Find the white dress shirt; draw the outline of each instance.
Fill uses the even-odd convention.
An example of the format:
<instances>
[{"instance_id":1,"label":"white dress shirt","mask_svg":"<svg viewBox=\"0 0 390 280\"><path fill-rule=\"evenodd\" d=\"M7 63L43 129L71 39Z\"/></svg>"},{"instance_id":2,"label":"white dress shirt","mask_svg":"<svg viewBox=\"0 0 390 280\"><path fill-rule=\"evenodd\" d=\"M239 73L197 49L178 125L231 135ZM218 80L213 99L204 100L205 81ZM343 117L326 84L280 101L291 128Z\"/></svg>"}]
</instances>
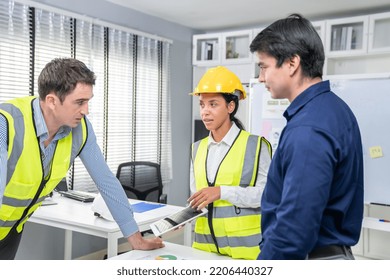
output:
<instances>
[{"instance_id":1,"label":"white dress shirt","mask_svg":"<svg viewBox=\"0 0 390 280\"><path fill-rule=\"evenodd\" d=\"M229 201L231 203L239 207L255 208L260 207L261 196L263 192L266 183L268 170L271 160L271 156L266 144L262 142L257 179L255 186L251 187L229 186L220 186L221 194L220 199ZM225 136L220 142L216 142L210 132L208 140L207 174L209 182L213 182L215 178L218 168L221 162L233 143L240 131L234 122L233 125ZM191 194L196 193L196 187L192 160L191 162L190 173L190 188Z\"/></svg>"}]
</instances>

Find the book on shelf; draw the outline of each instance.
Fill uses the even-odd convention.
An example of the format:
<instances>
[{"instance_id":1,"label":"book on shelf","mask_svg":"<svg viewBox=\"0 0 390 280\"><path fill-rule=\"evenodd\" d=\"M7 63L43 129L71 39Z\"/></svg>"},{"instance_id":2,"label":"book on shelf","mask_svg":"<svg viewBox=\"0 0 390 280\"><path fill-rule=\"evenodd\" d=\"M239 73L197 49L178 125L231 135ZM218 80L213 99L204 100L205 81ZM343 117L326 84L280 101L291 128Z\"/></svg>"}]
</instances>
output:
<instances>
[{"instance_id":1,"label":"book on shelf","mask_svg":"<svg viewBox=\"0 0 390 280\"><path fill-rule=\"evenodd\" d=\"M332 34L332 39L331 50L334 51L338 51L356 49L356 32L353 26L344 26L342 27L337 27L333 29Z\"/></svg>"},{"instance_id":2,"label":"book on shelf","mask_svg":"<svg viewBox=\"0 0 390 280\"><path fill-rule=\"evenodd\" d=\"M217 60L218 58L219 53L218 52L219 43L216 41L214 42L213 43L213 49L212 60Z\"/></svg>"},{"instance_id":3,"label":"book on shelf","mask_svg":"<svg viewBox=\"0 0 390 280\"><path fill-rule=\"evenodd\" d=\"M207 42L206 45L207 56L206 57L207 60L212 60L213 58L213 43Z\"/></svg>"},{"instance_id":4,"label":"book on shelf","mask_svg":"<svg viewBox=\"0 0 390 280\"><path fill-rule=\"evenodd\" d=\"M198 56L197 56L200 61L214 60L218 60L219 53L219 42L216 40L206 40L198 43Z\"/></svg>"},{"instance_id":5,"label":"book on shelf","mask_svg":"<svg viewBox=\"0 0 390 280\"><path fill-rule=\"evenodd\" d=\"M200 51L200 59L201 61L205 60L206 56L206 42L204 41L201 42Z\"/></svg>"},{"instance_id":6,"label":"book on shelf","mask_svg":"<svg viewBox=\"0 0 390 280\"><path fill-rule=\"evenodd\" d=\"M352 49L352 38L353 28L354 27L350 26L348 28L347 26L346 43L346 50L348 50Z\"/></svg>"},{"instance_id":7,"label":"book on shelf","mask_svg":"<svg viewBox=\"0 0 390 280\"><path fill-rule=\"evenodd\" d=\"M346 50L347 48L347 26L346 28L345 26L341 28L341 32L340 43L339 50Z\"/></svg>"},{"instance_id":8,"label":"book on shelf","mask_svg":"<svg viewBox=\"0 0 390 280\"><path fill-rule=\"evenodd\" d=\"M331 44L332 42L331 49L333 51L341 50L340 49L340 43L341 35L340 28L333 28L332 33L332 37Z\"/></svg>"},{"instance_id":9,"label":"book on shelf","mask_svg":"<svg viewBox=\"0 0 390 280\"><path fill-rule=\"evenodd\" d=\"M213 51L215 42L202 41L201 43L200 58L201 61L208 60L212 60L213 58Z\"/></svg>"},{"instance_id":10,"label":"book on shelf","mask_svg":"<svg viewBox=\"0 0 390 280\"><path fill-rule=\"evenodd\" d=\"M351 49L357 49L357 31L356 33L355 29L352 30L351 41Z\"/></svg>"}]
</instances>

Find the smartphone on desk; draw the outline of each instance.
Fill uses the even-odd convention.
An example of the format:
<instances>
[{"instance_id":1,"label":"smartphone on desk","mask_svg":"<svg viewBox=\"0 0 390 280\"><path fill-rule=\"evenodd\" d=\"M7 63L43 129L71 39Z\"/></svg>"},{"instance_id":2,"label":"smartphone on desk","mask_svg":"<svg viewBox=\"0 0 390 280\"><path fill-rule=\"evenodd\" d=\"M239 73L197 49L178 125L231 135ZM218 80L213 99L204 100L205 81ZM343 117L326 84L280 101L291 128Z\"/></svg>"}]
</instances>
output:
<instances>
[{"instance_id":1,"label":"smartphone on desk","mask_svg":"<svg viewBox=\"0 0 390 280\"><path fill-rule=\"evenodd\" d=\"M175 229L205 214L209 211L205 208L198 210L189 206L179 211L170 215L151 224L150 223L150 228L151 228L155 236L160 236L165 233Z\"/></svg>"}]
</instances>

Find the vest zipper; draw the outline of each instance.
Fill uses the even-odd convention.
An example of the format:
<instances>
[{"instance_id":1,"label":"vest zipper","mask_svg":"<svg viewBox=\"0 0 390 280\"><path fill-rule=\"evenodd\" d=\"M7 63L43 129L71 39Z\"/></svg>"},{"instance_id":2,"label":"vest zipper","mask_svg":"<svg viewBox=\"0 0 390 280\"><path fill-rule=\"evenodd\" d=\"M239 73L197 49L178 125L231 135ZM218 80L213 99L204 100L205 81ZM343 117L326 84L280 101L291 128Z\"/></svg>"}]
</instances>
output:
<instances>
[{"instance_id":1,"label":"vest zipper","mask_svg":"<svg viewBox=\"0 0 390 280\"><path fill-rule=\"evenodd\" d=\"M208 223L211 235L215 245L218 252L218 253L222 255L219 250L219 247L216 238L213 226L213 211L214 207L213 202L208 205ZM240 130L229 149L221 161L217 169L217 171L214 178L214 182L212 183L209 182L207 171L207 164L208 154L209 150L207 149L206 159L205 166L206 174L206 178L208 183L208 187L214 187L220 167L222 163L228 154L241 133L243 131L241 130Z\"/></svg>"}]
</instances>

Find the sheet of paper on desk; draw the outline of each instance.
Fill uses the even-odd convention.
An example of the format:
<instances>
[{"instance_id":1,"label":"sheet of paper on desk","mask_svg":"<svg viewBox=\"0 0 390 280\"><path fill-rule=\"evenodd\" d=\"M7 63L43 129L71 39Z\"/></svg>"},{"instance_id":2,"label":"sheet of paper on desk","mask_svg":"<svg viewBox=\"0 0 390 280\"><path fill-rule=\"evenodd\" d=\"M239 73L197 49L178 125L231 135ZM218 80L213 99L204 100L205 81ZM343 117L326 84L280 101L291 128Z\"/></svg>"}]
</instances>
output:
<instances>
[{"instance_id":1,"label":"sheet of paper on desk","mask_svg":"<svg viewBox=\"0 0 390 280\"><path fill-rule=\"evenodd\" d=\"M161 254L163 255L147 254L149 255L138 257L140 258L136 258L136 260L186 260L186 258L172 254Z\"/></svg>"},{"instance_id":2,"label":"sheet of paper on desk","mask_svg":"<svg viewBox=\"0 0 390 280\"><path fill-rule=\"evenodd\" d=\"M132 208L135 213L141 213L155 209L160 208L166 206L163 204L159 204L143 202L138 202L140 203L132 204Z\"/></svg>"},{"instance_id":3,"label":"sheet of paper on desk","mask_svg":"<svg viewBox=\"0 0 390 280\"><path fill-rule=\"evenodd\" d=\"M52 197L46 197L42 202L42 206L52 205L56 205L57 203L58 202L54 201Z\"/></svg>"}]
</instances>

